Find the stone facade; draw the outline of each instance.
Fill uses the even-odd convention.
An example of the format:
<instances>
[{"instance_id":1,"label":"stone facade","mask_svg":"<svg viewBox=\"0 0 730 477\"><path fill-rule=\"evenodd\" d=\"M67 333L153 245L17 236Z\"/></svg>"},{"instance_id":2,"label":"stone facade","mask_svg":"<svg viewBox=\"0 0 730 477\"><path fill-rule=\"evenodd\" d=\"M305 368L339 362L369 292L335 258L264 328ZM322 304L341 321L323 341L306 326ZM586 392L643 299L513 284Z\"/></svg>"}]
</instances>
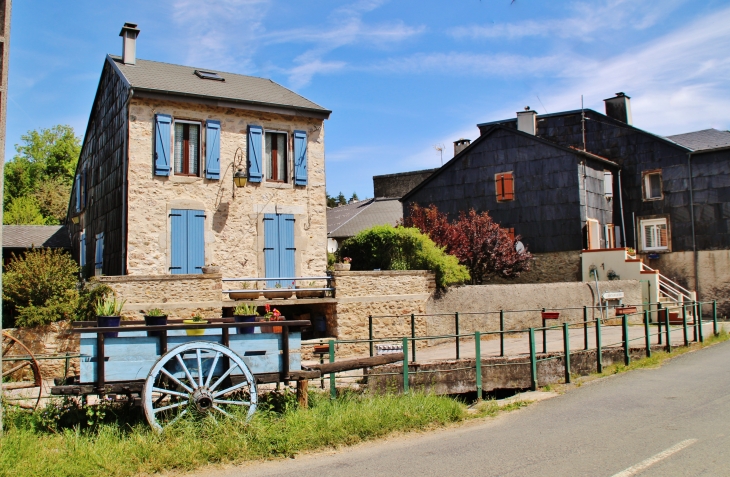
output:
<instances>
[{"instance_id":1,"label":"stone facade","mask_svg":"<svg viewBox=\"0 0 730 477\"><path fill-rule=\"evenodd\" d=\"M174 208L200 209L205 211L205 262L220 264L223 276L236 277L265 276L263 258L263 218L265 213L282 213L295 215L296 275L301 276L322 276L326 268L326 217L323 120L319 119L229 108L145 98L135 98L130 102L129 143L127 269L129 275L165 275L169 273L170 231L169 211ZM154 116L159 113L168 114L174 118L202 122L212 119L221 121L220 152L221 180L171 175L167 177L153 175ZM291 183L250 182L243 188L233 189L234 159L243 157L244 170L247 147L247 129L248 125L259 125L267 129L288 132L290 139L294 130L306 130L308 140L308 186L295 186Z\"/></svg>"},{"instance_id":2,"label":"stone facade","mask_svg":"<svg viewBox=\"0 0 730 477\"><path fill-rule=\"evenodd\" d=\"M70 324L66 322L58 322L46 326L30 328L18 328L4 330L24 344L36 357L53 355L60 356L67 354L71 356L79 354L80 334L70 333ZM64 377L66 366L66 359L44 359L38 361L41 373L45 382L56 378ZM68 363L68 376L79 374L79 358L69 358ZM26 355L25 351L20 348L15 347L3 358L7 358L17 355Z\"/></svg>"},{"instance_id":3,"label":"stone facade","mask_svg":"<svg viewBox=\"0 0 730 477\"><path fill-rule=\"evenodd\" d=\"M533 283L572 282L581 281L581 251L569 251L565 252L557 252L539 253L533 254L533 258L530 263L530 271L521 273L519 277L512 279L497 277L490 277L489 284L510 284Z\"/></svg>"}]
</instances>

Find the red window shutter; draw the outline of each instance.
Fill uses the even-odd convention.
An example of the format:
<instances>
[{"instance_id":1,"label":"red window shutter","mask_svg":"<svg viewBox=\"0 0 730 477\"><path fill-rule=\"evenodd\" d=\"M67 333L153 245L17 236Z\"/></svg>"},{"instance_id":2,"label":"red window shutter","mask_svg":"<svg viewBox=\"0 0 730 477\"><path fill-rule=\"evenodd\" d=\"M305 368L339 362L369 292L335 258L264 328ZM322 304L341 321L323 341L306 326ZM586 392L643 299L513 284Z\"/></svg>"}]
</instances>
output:
<instances>
[{"instance_id":1,"label":"red window shutter","mask_svg":"<svg viewBox=\"0 0 730 477\"><path fill-rule=\"evenodd\" d=\"M507 229L508 235L513 242L515 239L515 235L514 228L509 228Z\"/></svg>"},{"instance_id":2,"label":"red window shutter","mask_svg":"<svg viewBox=\"0 0 730 477\"><path fill-rule=\"evenodd\" d=\"M496 181L496 192L497 200L502 200L504 199L503 194L504 186L503 188L504 179L504 175L502 174L498 174L497 173L495 183Z\"/></svg>"},{"instance_id":3,"label":"red window shutter","mask_svg":"<svg viewBox=\"0 0 730 477\"><path fill-rule=\"evenodd\" d=\"M503 200L513 200L514 196L513 177L511 173L504 173L503 176Z\"/></svg>"}]
</instances>

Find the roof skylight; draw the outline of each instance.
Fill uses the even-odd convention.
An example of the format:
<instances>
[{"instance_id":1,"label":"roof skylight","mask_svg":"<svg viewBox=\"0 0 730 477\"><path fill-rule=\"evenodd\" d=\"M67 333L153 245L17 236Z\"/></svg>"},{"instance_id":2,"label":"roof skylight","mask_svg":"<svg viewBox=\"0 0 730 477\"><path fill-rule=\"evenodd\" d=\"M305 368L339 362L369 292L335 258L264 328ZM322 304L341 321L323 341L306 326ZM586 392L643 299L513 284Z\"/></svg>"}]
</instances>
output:
<instances>
[{"instance_id":1,"label":"roof skylight","mask_svg":"<svg viewBox=\"0 0 730 477\"><path fill-rule=\"evenodd\" d=\"M206 79L220 81L225 81L225 79L218 74L219 73L214 72L199 70L195 70L194 74L203 79Z\"/></svg>"}]
</instances>

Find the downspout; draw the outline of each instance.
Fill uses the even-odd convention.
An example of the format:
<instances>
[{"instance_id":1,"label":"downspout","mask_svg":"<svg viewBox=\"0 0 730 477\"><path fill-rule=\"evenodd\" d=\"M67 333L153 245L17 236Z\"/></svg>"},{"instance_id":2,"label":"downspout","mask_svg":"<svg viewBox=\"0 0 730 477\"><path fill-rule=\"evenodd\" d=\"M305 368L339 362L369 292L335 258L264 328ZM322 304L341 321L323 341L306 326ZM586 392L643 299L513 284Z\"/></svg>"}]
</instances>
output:
<instances>
[{"instance_id":1,"label":"downspout","mask_svg":"<svg viewBox=\"0 0 730 477\"><path fill-rule=\"evenodd\" d=\"M689 185L690 205L691 228L692 236L693 258L694 265L695 285L695 291L698 299L700 289L699 285L698 264L698 254L696 244L695 219L694 214L693 188L692 177L691 158L692 152L687 152L688 162Z\"/></svg>"},{"instance_id":2,"label":"downspout","mask_svg":"<svg viewBox=\"0 0 730 477\"><path fill-rule=\"evenodd\" d=\"M624 211L622 197L621 169L618 169L618 179L619 193L619 197L621 216L622 235L623 241L623 247L627 247L626 237L626 233L624 219Z\"/></svg>"}]
</instances>

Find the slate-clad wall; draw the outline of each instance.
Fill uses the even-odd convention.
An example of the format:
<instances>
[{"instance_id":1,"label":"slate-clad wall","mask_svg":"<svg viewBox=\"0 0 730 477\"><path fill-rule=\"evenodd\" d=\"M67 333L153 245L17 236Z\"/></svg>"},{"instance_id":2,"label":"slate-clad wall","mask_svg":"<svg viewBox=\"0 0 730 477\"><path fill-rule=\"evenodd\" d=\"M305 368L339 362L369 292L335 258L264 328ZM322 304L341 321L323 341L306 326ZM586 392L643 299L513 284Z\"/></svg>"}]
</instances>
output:
<instances>
[{"instance_id":1,"label":"slate-clad wall","mask_svg":"<svg viewBox=\"0 0 730 477\"><path fill-rule=\"evenodd\" d=\"M580 250L583 246L583 238L580 205L578 157L573 153L506 130L500 130L493 133L486 139L472 144L461 160L451 163L436 177L407 199L405 206L416 203L422 206L433 204L451 217L457 217L460 211L474 208L478 211L489 211L492 217L503 227L513 227L531 251L535 253ZM513 171L515 197L513 201L496 202L495 174ZM589 188L594 191L594 187L589 180Z\"/></svg>"},{"instance_id":2,"label":"slate-clad wall","mask_svg":"<svg viewBox=\"0 0 730 477\"><path fill-rule=\"evenodd\" d=\"M727 249L730 242L730 150L698 154L692 156L692 178L696 241L698 250ZM691 249L691 241L688 248Z\"/></svg>"},{"instance_id":3,"label":"slate-clad wall","mask_svg":"<svg viewBox=\"0 0 730 477\"><path fill-rule=\"evenodd\" d=\"M102 274L107 275L121 275L125 273L124 234L125 171L126 167L127 113L126 103L128 96L128 91L125 85L114 72L109 63L105 62L96 96L93 105L77 169L77 174L86 169L87 193L86 206L80 217L79 224L75 225L68 221L72 241L74 257L78 259L80 234L85 227L86 233L86 262L93 270L95 247L95 238L98 233L104 232L104 248ZM74 215L75 189L71 194L70 216Z\"/></svg>"}]
</instances>

